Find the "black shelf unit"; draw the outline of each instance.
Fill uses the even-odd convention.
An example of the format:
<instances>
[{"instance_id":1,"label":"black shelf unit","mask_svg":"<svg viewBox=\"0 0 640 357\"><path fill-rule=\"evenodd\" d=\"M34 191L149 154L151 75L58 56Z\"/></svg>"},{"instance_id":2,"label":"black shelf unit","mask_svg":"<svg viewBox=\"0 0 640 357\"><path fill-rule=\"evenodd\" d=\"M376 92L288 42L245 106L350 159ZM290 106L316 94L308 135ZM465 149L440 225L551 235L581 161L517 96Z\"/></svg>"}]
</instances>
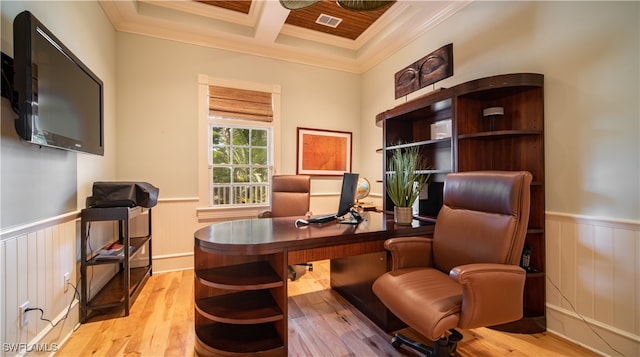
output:
<instances>
[{"instance_id":1,"label":"black shelf unit","mask_svg":"<svg viewBox=\"0 0 640 357\"><path fill-rule=\"evenodd\" d=\"M151 209L145 209L141 207L109 207L107 208L86 208L81 211L81 303L80 320L83 324L89 319L91 311L120 307L124 308L124 315L128 317L131 305L152 273L152 221ZM90 235L89 236L90 223L98 221L118 221L118 238L109 244L118 242L124 246L123 255L102 260L95 252L88 251ZM89 297L89 291L87 271L89 267L108 264L118 264L118 272L93 297ZM139 236L131 236L131 220L146 216L146 234ZM132 266L132 260L143 251L145 245L148 249L145 264L141 266Z\"/></svg>"}]
</instances>

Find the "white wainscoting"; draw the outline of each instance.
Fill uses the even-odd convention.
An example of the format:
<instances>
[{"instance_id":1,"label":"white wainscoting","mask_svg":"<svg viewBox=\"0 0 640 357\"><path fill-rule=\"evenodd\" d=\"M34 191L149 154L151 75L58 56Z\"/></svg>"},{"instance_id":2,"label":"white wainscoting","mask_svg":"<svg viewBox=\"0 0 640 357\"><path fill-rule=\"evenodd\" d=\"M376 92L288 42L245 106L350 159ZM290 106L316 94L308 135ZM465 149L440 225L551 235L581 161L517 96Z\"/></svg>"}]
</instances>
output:
<instances>
[{"instance_id":1,"label":"white wainscoting","mask_svg":"<svg viewBox=\"0 0 640 357\"><path fill-rule=\"evenodd\" d=\"M4 356L23 355L27 348L39 348L52 351L64 341L78 322L78 301L72 288L64 289L64 272L70 272L71 282L75 285L78 280L76 271L77 212L62 222L48 222L49 226L38 225L2 233L0 246L2 295L2 315L0 331L3 345L0 355ZM18 306L28 301L29 308L39 308L43 310L43 317L58 325L54 329L50 323L40 319L40 310L27 312L27 325L21 329ZM69 310L69 318L58 324L66 315Z\"/></svg>"},{"instance_id":2,"label":"white wainscoting","mask_svg":"<svg viewBox=\"0 0 640 357\"><path fill-rule=\"evenodd\" d=\"M576 342L601 354L615 356L640 356L640 222L615 220L547 212L546 217L546 267L547 273L546 296L547 326L548 330Z\"/></svg>"},{"instance_id":3,"label":"white wainscoting","mask_svg":"<svg viewBox=\"0 0 640 357\"><path fill-rule=\"evenodd\" d=\"M198 207L198 198L183 198L179 199L160 199L157 205L152 209L153 235L152 247L153 251L153 273L189 269L193 268L194 236L194 232L198 229L212 223L206 222L199 223L196 215L196 211Z\"/></svg>"}]
</instances>

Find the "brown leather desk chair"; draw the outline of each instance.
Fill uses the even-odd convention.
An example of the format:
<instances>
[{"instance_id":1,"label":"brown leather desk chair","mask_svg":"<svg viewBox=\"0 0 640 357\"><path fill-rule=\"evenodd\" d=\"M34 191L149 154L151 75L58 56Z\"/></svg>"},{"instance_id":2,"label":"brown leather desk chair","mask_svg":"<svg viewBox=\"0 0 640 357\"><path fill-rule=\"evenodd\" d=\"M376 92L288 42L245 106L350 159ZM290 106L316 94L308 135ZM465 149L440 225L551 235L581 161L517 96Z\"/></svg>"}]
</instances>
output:
<instances>
[{"instance_id":1,"label":"brown leather desk chair","mask_svg":"<svg viewBox=\"0 0 640 357\"><path fill-rule=\"evenodd\" d=\"M397 348L404 343L429 356L448 356L455 351L458 342L463 336L453 328L472 328L496 325L513 321L522 317L525 271L519 265L529 218L531 173L525 172L485 172L449 173L445 181L443 199L444 203L435 223L433 238L419 237L388 239L384 245L392 254L392 270L378 278L373 284L373 291L394 314L412 328L435 343L432 348L414 342L399 334L392 339L393 346Z\"/></svg>"},{"instance_id":2,"label":"brown leather desk chair","mask_svg":"<svg viewBox=\"0 0 640 357\"><path fill-rule=\"evenodd\" d=\"M275 217L282 217L295 216L299 217L310 216L310 176L302 175L274 175L272 178L272 186L271 209L259 212L258 218ZM294 266L289 266L289 276L291 280L295 280L304 274L307 269L312 270L313 266L310 264L301 264Z\"/></svg>"},{"instance_id":3,"label":"brown leather desk chair","mask_svg":"<svg viewBox=\"0 0 640 357\"><path fill-rule=\"evenodd\" d=\"M302 175L274 175L272 178L272 186L271 209L263 211L259 213L259 218L273 217L304 216L309 213L310 201L310 176Z\"/></svg>"}]
</instances>

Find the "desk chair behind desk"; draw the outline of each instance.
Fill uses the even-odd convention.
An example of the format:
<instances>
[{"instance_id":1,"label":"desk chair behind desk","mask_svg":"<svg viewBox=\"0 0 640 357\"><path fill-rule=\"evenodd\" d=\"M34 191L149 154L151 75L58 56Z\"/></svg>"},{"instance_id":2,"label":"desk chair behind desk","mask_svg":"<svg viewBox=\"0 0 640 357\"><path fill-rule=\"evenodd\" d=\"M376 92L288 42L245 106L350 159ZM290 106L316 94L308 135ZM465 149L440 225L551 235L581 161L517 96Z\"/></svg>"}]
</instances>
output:
<instances>
[{"instance_id":1,"label":"desk chair behind desk","mask_svg":"<svg viewBox=\"0 0 640 357\"><path fill-rule=\"evenodd\" d=\"M286 217L293 216L307 217L311 215L309 210L310 206L310 176L304 175L274 175L272 178L272 186L271 209L260 212L258 216L260 218ZM306 273L307 269L312 270L314 265L307 263L305 264L297 264L289 267L289 278L294 281Z\"/></svg>"}]
</instances>

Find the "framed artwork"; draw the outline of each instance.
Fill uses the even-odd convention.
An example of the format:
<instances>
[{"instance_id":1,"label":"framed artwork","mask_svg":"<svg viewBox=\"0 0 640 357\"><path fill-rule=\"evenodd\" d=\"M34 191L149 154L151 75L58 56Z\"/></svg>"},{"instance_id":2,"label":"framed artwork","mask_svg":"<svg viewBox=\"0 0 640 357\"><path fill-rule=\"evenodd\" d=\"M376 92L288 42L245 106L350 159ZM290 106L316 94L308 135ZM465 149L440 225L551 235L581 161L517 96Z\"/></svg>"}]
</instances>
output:
<instances>
[{"instance_id":1,"label":"framed artwork","mask_svg":"<svg viewBox=\"0 0 640 357\"><path fill-rule=\"evenodd\" d=\"M351 172L352 138L352 133L348 132L328 130L305 128L297 127L297 157L296 170L297 174L324 176L341 176L346 172Z\"/></svg>"}]
</instances>

